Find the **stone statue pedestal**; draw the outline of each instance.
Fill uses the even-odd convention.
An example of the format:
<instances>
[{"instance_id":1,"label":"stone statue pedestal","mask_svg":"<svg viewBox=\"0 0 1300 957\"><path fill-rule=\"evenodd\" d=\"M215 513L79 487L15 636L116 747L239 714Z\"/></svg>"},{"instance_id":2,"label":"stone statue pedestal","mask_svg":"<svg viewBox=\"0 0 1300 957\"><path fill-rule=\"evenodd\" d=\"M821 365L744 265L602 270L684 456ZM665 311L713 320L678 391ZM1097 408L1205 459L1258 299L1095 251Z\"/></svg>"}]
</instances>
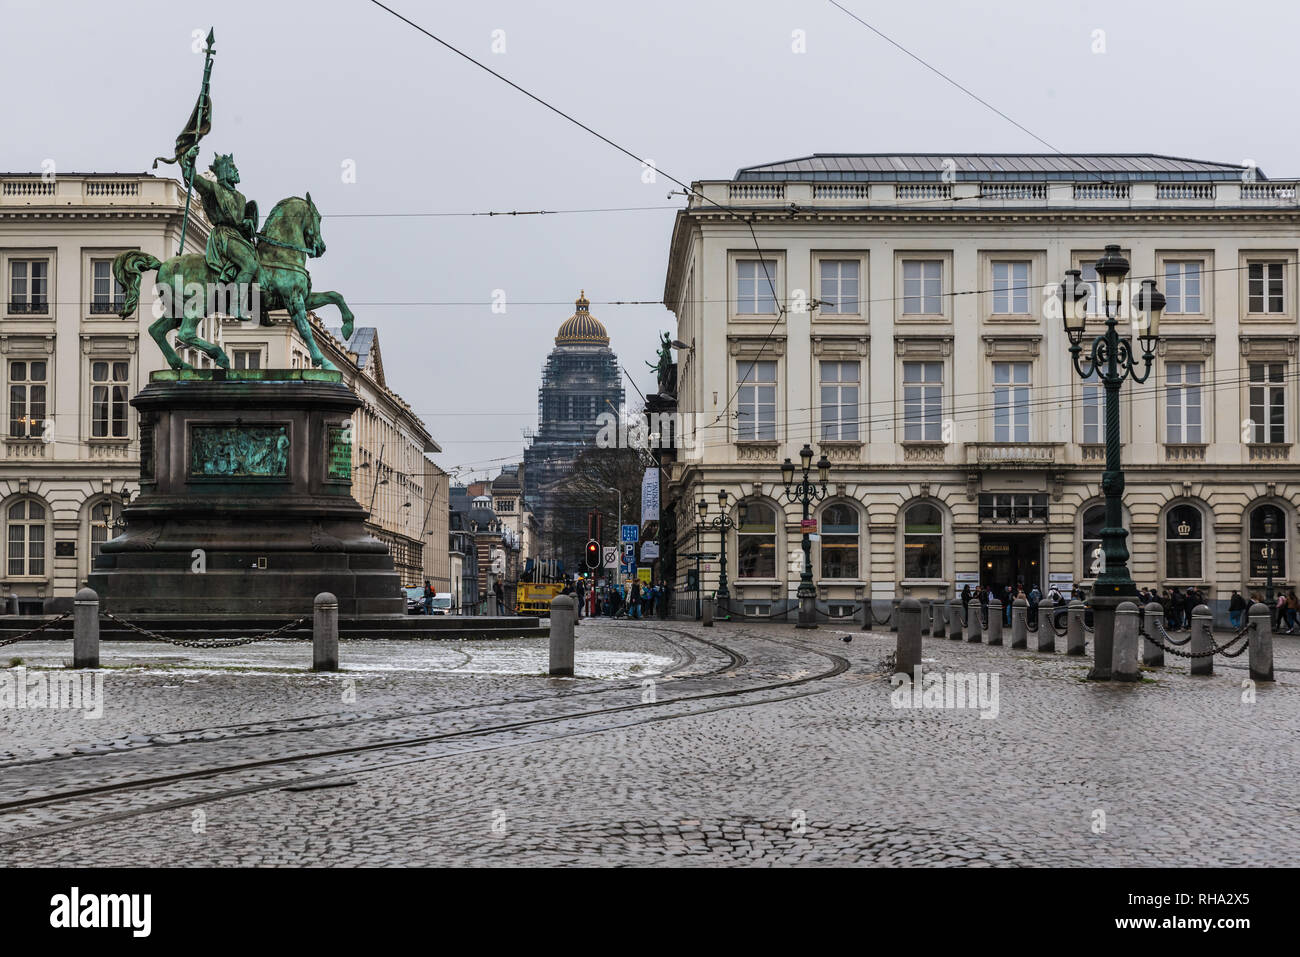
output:
<instances>
[{"instance_id":1,"label":"stone statue pedestal","mask_svg":"<svg viewBox=\"0 0 1300 957\"><path fill-rule=\"evenodd\" d=\"M102 546L88 582L114 614L241 615L311 615L315 597L324 591L335 595L341 617L405 613L400 581L386 547L365 530L366 510L352 497L351 414L362 404L334 370L225 370L159 371L131 402L140 412L141 493L123 511L127 530Z\"/></svg>"}]
</instances>

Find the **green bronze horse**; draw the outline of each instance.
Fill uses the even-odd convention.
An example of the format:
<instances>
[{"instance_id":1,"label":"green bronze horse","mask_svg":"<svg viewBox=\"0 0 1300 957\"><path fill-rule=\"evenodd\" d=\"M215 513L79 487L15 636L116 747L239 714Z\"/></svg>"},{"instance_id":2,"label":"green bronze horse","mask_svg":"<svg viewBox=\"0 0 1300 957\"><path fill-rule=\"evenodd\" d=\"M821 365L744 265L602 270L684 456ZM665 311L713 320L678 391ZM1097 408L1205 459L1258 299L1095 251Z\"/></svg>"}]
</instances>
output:
<instances>
[{"instance_id":1,"label":"green bronze horse","mask_svg":"<svg viewBox=\"0 0 1300 957\"><path fill-rule=\"evenodd\" d=\"M308 312L326 304L336 305L343 319L342 333L345 340L352 336L354 317L340 293L331 291L311 292L311 278L305 266L306 259L321 257L327 249L321 237L321 216L308 192L305 199L293 196L278 203L267 217L262 232L255 234L258 269L253 295L259 304L253 311L265 326L269 310L286 309L309 349L314 367L337 368L320 352L307 316ZM211 308L220 296L243 295L248 291L234 289L211 270L202 253L178 255L164 262L140 250L120 253L113 262L114 275L126 292L121 316L129 319L138 306L142 273L156 270L161 316L148 328L172 369L192 369L168 343L167 333L179 329L177 343L201 350L223 368L230 368L230 360L222 348L197 336L199 323L212 312L230 312ZM248 309L240 309L241 318L253 318Z\"/></svg>"}]
</instances>

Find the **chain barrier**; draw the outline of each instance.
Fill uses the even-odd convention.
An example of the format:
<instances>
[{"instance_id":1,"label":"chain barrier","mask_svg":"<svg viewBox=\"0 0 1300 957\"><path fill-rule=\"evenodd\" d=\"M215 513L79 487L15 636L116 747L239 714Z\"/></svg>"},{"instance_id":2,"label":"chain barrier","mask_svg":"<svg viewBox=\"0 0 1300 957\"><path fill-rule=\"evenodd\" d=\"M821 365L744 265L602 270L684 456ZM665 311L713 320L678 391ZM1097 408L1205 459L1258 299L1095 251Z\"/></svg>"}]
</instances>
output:
<instances>
[{"instance_id":1,"label":"chain barrier","mask_svg":"<svg viewBox=\"0 0 1300 957\"><path fill-rule=\"evenodd\" d=\"M1174 646L1167 645L1157 637L1152 637L1142 627L1141 619L1139 617L1139 636L1145 638L1165 651L1176 656L1191 659L1206 658L1221 653L1224 657L1233 658L1238 657L1248 649L1249 645L1248 635L1254 624L1247 624L1222 646L1215 644L1212 634L1210 638L1211 650L1203 652L1185 652ZM1242 646L1235 651L1227 650L1240 641Z\"/></svg>"},{"instance_id":2,"label":"chain barrier","mask_svg":"<svg viewBox=\"0 0 1300 957\"><path fill-rule=\"evenodd\" d=\"M1180 641L1167 633L1162 619L1156 618L1155 621L1156 628L1163 640L1171 645L1180 646L1184 646L1190 643L1191 637L1190 633Z\"/></svg>"},{"instance_id":3,"label":"chain barrier","mask_svg":"<svg viewBox=\"0 0 1300 957\"><path fill-rule=\"evenodd\" d=\"M60 621L64 620L72 616L72 612L64 613L53 619L29 631L17 636L0 640L0 647L6 646L14 643L22 641L49 628Z\"/></svg>"},{"instance_id":4,"label":"chain barrier","mask_svg":"<svg viewBox=\"0 0 1300 957\"><path fill-rule=\"evenodd\" d=\"M300 617L274 630L246 638L224 639L175 639L138 626L122 619L104 610L101 614L106 618L138 634L178 647L205 649L211 649L235 647L271 639L292 630L307 621L307 617ZM293 639L300 641L312 640L310 635Z\"/></svg>"}]
</instances>

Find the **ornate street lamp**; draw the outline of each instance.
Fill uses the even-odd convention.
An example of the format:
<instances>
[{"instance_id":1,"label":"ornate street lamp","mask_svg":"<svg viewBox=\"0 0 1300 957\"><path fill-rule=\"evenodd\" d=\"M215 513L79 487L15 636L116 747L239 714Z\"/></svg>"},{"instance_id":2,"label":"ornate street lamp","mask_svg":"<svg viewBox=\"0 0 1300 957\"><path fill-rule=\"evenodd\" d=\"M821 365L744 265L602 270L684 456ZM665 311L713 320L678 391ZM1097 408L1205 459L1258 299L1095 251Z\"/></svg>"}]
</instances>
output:
<instances>
[{"instance_id":1,"label":"ornate street lamp","mask_svg":"<svg viewBox=\"0 0 1300 957\"><path fill-rule=\"evenodd\" d=\"M797 594L799 601L798 629L816 628L815 611L815 590L813 582L811 560L811 540L807 525L810 514L810 505L826 497L830 465L824 451L817 463L818 485L810 481L813 451L806 442L800 451L801 482L794 484L795 466L787 456L781 467L785 491L785 500L790 503L801 502L803 523L801 527L804 562Z\"/></svg>"},{"instance_id":2,"label":"ornate street lamp","mask_svg":"<svg viewBox=\"0 0 1300 957\"><path fill-rule=\"evenodd\" d=\"M1264 527L1266 539L1264 557L1267 563L1266 580L1266 598L1271 615L1273 613L1274 592L1273 583L1273 558L1275 553L1273 538L1275 532L1274 515L1271 505L1265 512L1264 519Z\"/></svg>"},{"instance_id":3,"label":"ornate street lamp","mask_svg":"<svg viewBox=\"0 0 1300 957\"><path fill-rule=\"evenodd\" d=\"M727 530L745 525L747 518L747 505L741 502L739 521L731 518L728 513L728 494L725 489L718 492L718 500L721 514L710 521L707 520L708 501L702 497L699 502L700 526L716 528L720 530L720 569L719 586L716 592L717 599L721 602L724 613L728 611L729 597L727 571Z\"/></svg>"},{"instance_id":4,"label":"ornate street lamp","mask_svg":"<svg viewBox=\"0 0 1300 957\"><path fill-rule=\"evenodd\" d=\"M1136 600L1137 589L1128 571L1127 530L1123 527L1122 502L1125 481L1122 469L1119 411L1119 390L1126 378L1140 384L1149 378L1158 338L1159 322L1166 301L1151 279L1146 279L1128 305L1133 334L1140 343L1140 358L1134 347L1133 338L1118 332L1122 301L1122 286L1130 268L1118 245L1107 245L1095 268L1098 276L1098 297L1104 305L1106 332L1094 337L1083 360L1088 291L1079 270L1068 270L1060 289L1064 325L1075 369L1083 380L1096 376L1105 389L1106 467L1101 481L1105 500L1105 525L1100 532L1104 566L1099 572L1090 603L1094 608L1095 628L1094 663L1089 679L1109 680L1111 676L1115 608L1124 600Z\"/></svg>"}]
</instances>

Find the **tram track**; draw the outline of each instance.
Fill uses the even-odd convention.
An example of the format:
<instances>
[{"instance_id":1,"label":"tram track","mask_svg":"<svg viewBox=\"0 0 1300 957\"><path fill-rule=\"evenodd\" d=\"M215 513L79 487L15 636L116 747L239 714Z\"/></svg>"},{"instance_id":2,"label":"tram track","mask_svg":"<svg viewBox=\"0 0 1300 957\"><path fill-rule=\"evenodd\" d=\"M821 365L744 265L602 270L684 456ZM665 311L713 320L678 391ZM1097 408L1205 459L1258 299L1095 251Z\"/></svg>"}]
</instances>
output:
<instances>
[{"instance_id":1,"label":"tram track","mask_svg":"<svg viewBox=\"0 0 1300 957\"><path fill-rule=\"evenodd\" d=\"M486 751L681 719L728 709L759 706L831 690L814 686L850 671L849 659L808 645L764 635L743 634L746 640L764 641L826 659L831 666L821 671L776 681L543 716L244 761L84 787L68 788L0 802L0 821L38 809L66 808L195 783L202 785L226 778L232 786L116 810L0 836L0 846L72 829L140 815L213 802L238 796L324 781L344 775L370 773L397 766ZM415 755L363 767L240 783L229 778L317 762L448 745L453 746L438 753ZM708 646L726 655L728 664L703 674L679 679L681 683L707 680L750 663L748 655L701 636L674 629L658 629ZM581 694L610 693L629 689L625 686L538 698L548 702L563 702ZM590 727L591 720L634 713L645 712L644 716L609 724L602 721ZM530 740L528 731L556 725L557 733ZM508 706L532 703L516 699L502 704ZM471 710L488 706L478 705L444 711ZM409 713L398 717L421 717L421 713ZM95 753L99 759L113 752Z\"/></svg>"},{"instance_id":2,"label":"tram track","mask_svg":"<svg viewBox=\"0 0 1300 957\"><path fill-rule=\"evenodd\" d=\"M223 725L212 725L156 733L153 738L178 736L178 740L151 740L103 751L85 751L0 762L0 773L15 768L87 760L154 748L166 748L235 741L243 739L334 730L340 728L528 704L637 688L645 678L682 680L714 677L749 663L746 657L720 645L679 630L656 628L650 632L679 650L682 658L664 671L630 680L624 679L598 687L559 691L553 694L499 699L456 705L379 714L366 714L341 718L337 712L285 717ZM726 663L707 671L676 678L677 673L693 666L699 657L685 645L666 636L670 633L690 638L712 647L726 658ZM330 719L314 724L295 724L316 719ZM219 733L220 737L208 738L198 736ZM345 671L339 677L349 677Z\"/></svg>"}]
</instances>

